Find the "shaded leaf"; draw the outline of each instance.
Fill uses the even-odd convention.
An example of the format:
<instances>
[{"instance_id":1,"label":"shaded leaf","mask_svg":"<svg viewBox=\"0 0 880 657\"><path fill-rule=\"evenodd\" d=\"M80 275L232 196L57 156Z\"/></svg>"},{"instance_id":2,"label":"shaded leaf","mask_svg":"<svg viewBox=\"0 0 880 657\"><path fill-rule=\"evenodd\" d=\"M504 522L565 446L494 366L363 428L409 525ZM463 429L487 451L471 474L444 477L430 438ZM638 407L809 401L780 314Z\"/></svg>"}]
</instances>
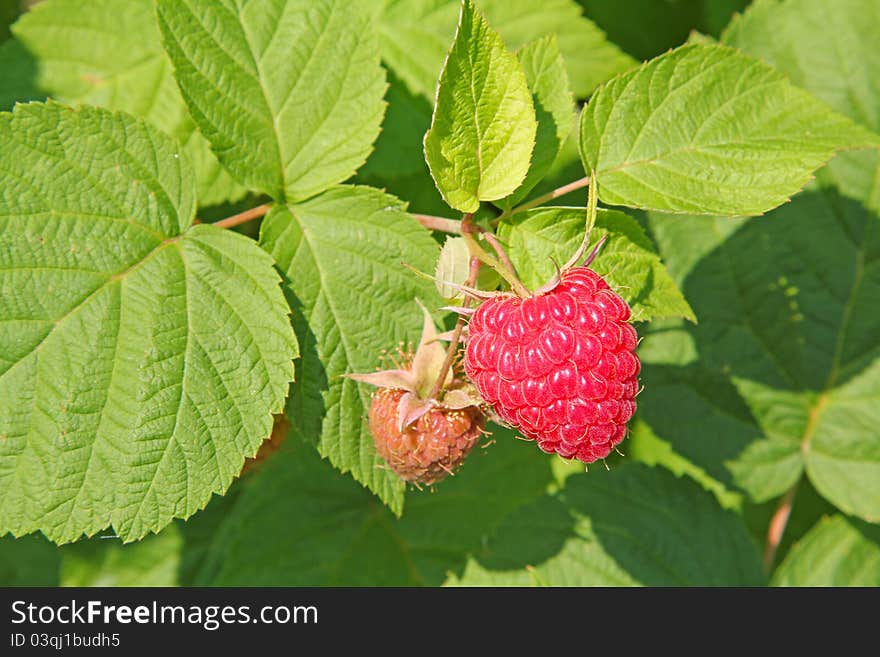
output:
<instances>
[{"instance_id":1,"label":"shaded leaf","mask_svg":"<svg viewBox=\"0 0 880 657\"><path fill-rule=\"evenodd\" d=\"M535 185L544 178L561 151L572 128L574 120L574 102L564 64L555 37L550 36L523 46L516 54L523 67L532 96L538 125L535 145L530 166L525 179L515 192L499 204L502 208L508 209L526 197Z\"/></svg>"},{"instance_id":2,"label":"shaded leaf","mask_svg":"<svg viewBox=\"0 0 880 657\"><path fill-rule=\"evenodd\" d=\"M738 515L719 507L714 497L686 478L677 478L666 470L628 463L606 472L601 469L568 477L563 489L511 514L494 533L485 554L470 560L457 585L613 586L630 585L669 586L759 586L764 580L757 549Z\"/></svg>"},{"instance_id":3,"label":"shaded leaf","mask_svg":"<svg viewBox=\"0 0 880 657\"><path fill-rule=\"evenodd\" d=\"M468 553L479 549L494 526L509 512L538 495L551 481L548 460L537 458L533 446L514 440L509 430L496 429L497 444L473 452L459 472L434 489L408 494L406 515L398 520L358 485L336 472L307 445L297 442L284 448L254 479L244 484L241 497L226 516L196 581L200 585L306 585L440 585L450 572L461 571ZM269 544L254 540L254 536L272 535ZM270 506L273 514L263 513ZM516 487L506 485L516 480Z\"/></svg>"},{"instance_id":4,"label":"shaded leaf","mask_svg":"<svg viewBox=\"0 0 880 657\"><path fill-rule=\"evenodd\" d=\"M60 552L58 547L40 535L30 535L18 538L8 535L0 537L0 587L50 587L59 585L59 574Z\"/></svg>"},{"instance_id":5,"label":"shaded leaf","mask_svg":"<svg viewBox=\"0 0 880 657\"><path fill-rule=\"evenodd\" d=\"M876 430L880 374L876 336L880 333L880 320L873 310L880 303L879 216L830 189L814 188L763 218L755 218L720 229L728 220L691 217L650 216L651 229L672 268L684 279L683 289L701 321L698 326L649 333L640 349L646 394L640 397L640 416L662 438L725 483L738 485L759 501L781 494L805 470L818 491L841 509L872 521L880 515L880 444ZM667 353L671 332L692 343L692 356L677 363ZM681 418L702 418L693 428Z\"/></svg>"}]
</instances>

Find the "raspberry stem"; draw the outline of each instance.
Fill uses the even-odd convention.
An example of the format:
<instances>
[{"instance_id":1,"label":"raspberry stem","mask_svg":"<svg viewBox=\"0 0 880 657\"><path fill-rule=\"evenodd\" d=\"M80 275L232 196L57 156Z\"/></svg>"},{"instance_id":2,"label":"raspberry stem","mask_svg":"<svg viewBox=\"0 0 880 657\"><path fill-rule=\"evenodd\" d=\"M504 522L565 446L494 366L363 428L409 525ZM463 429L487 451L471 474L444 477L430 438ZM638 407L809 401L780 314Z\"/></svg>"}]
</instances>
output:
<instances>
[{"instance_id":1,"label":"raspberry stem","mask_svg":"<svg viewBox=\"0 0 880 657\"><path fill-rule=\"evenodd\" d=\"M457 235L461 233L461 222L457 220L432 215L418 214L412 215L417 219L422 226L428 229Z\"/></svg>"},{"instance_id":2,"label":"raspberry stem","mask_svg":"<svg viewBox=\"0 0 880 657\"><path fill-rule=\"evenodd\" d=\"M490 235L485 231L472 223L473 213L467 213L461 223L461 234L468 246L471 256L477 258L483 263L497 271L508 283L517 295L523 298L531 297L532 293L520 281L509 259L502 249L499 253L500 259L491 255L480 245L475 236L476 234ZM498 243L496 239L494 245ZM502 248L498 244L497 248ZM488 241L493 238L487 238Z\"/></svg>"},{"instance_id":3,"label":"raspberry stem","mask_svg":"<svg viewBox=\"0 0 880 657\"><path fill-rule=\"evenodd\" d=\"M518 278L518 276L515 267L495 234L485 231L480 234L489 243L497 254L499 259L503 266L504 266Z\"/></svg>"},{"instance_id":4,"label":"raspberry stem","mask_svg":"<svg viewBox=\"0 0 880 657\"><path fill-rule=\"evenodd\" d=\"M529 210L576 190L589 186L591 177L587 176L562 186L503 213L498 217L492 220L491 224L495 226L501 221L517 213ZM462 233L461 222L449 218L424 214L413 214L421 225L429 229L457 235Z\"/></svg>"},{"instance_id":5,"label":"raspberry stem","mask_svg":"<svg viewBox=\"0 0 880 657\"><path fill-rule=\"evenodd\" d=\"M591 186L589 189L586 212L585 232L581 244L576 252L562 268L563 271L580 264L586 266L591 263L604 243L605 238L601 239L590 255L585 263L580 263L589 246L591 233L596 221L597 211L597 193L596 186Z\"/></svg>"},{"instance_id":6,"label":"raspberry stem","mask_svg":"<svg viewBox=\"0 0 880 657\"><path fill-rule=\"evenodd\" d=\"M228 229L261 217L267 214L272 206L268 204L263 204L229 217L225 218L213 223L214 226L221 228Z\"/></svg>"},{"instance_id":7,"label":"raspberry stem","mask_svg":"<svg viewBox=\"0 0 880 657\"><path fill-rule=\"evenodd\" d=\"M590 185L590 176L586 176L537 197L512 209L508 213L503 213L499 219L507 218L505 217L534 208L576 190L581 189Z\"/></svg>"},{"instance_id":8,"label":"raspberry stem","mask_svg":"<svg viewBox=\"0 0 880 657\"><path fill-rule=\"evenodd\" d=\"M772 569L778 549L781 543L791 514L793 504L799 484L799 480L785 494L781 499L772 517L768 527L767 540L764 553L764 562L765 570L769 573Z\"/></svg>"},{"instance_id":9,"label":"raspberry stem","mask_svg":"<svg viewBox=\"0 0 880 657\"><path fill-rule=\"evenodd\" d=\"M457 355L462 332L464 327L464 318L461 314L457 321L451 337L445 360L440 370L439 375L428 397L435 399L442 388L448 372L452 365ZM477 257L471 256L469 263L469 274L464 286L474 287L476 283L482 263ZM469 308L472 301L471 297L466 297L463 301L463 308Z\"/></svg>"}]
</instances>

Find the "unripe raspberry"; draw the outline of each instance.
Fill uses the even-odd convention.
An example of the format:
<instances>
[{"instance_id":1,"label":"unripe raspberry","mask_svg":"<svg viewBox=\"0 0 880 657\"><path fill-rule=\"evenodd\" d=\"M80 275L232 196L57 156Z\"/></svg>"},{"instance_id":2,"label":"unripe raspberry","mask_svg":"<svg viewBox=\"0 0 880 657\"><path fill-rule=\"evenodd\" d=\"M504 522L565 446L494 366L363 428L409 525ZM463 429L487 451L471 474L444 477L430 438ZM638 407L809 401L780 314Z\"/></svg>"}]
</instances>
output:
<instances>
[{"instance_id":1,"label":"unripe raspberry","mask_svg":"<svg viewBox=\"0 0 880 657\"><path fill-rule=\"evenodd\" d=\"M482 397L504 421L517 428L528 438L536 440L541 450L588 463L606 457L625 436L627 423L635 411L640 363L634 352L638 335L628 322L630 310L626 302L610 289L602 277L586 267L574 267L562 273L559 283L550 290L528 298L509 295L495 297L481 304L471 318L464 367Z\"/></svg>"},{"instance_id":2,"label":"unripe raspberry","mask_svg":"<svg viewBox=\"0 0 880 657\"><path fill-rule=\"evenodd\" d=\"M415 354L401 352L395 368L376 372L346 375L350 378L378 387L372 398L369 415L369 424L377 450L392 470L405 480L418 484L433 485L453 473L462 463L483 433L485 418L479 397L473 385L456 377L455 368L450 369L446 360L446 350L441 343L432 319L426 309L422 308L424 317L423 332Z\"/></svg>"},{"instance_id":3,"label":"unripe raspberry","mask_svg":"<svg viewBox=\"0 0 880 657\"><path fill-rule=\"evenodd\" d=\"M377 450L394 472L407 481L428 485L436 483L457 470L481 436L484 418L478 407L473 406L457 409L448 409L437 406L429 410L415 421L401 430L399 426L399 410L401 398L407 393L402 389L381 388L374 393L369 414L371 431Z\"/></svg>"}]
</instances>

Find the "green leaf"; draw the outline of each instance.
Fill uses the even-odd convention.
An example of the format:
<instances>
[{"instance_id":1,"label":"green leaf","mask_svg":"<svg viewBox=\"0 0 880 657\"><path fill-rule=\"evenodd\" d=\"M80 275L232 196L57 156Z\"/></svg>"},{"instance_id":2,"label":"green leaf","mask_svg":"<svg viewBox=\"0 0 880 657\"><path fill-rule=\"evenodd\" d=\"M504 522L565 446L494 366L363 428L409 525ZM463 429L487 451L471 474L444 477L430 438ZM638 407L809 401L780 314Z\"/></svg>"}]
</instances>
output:
<instances>
[{"instance_id":1,"label":"green leaf","mask_svg":"<svg viewBox=\"0 0 880 657\"><path fill-rule=\"evenodd\" d=\"M63 547L60 572L60 585L74 587L143 587L176 586L178 582L177 574L183 546L183 540L177 526L171 525L157 535L152 535L137 543L125 545L117 541L93 539Z\"/></svg>"},{"instance_id":2,"label":"green leaf","mask_svg":"<svg viewBox=\"0 0 880 657\"><path fill-rule=\"evenodd\" d=\"M650 216L650 227L672 269L680 273L684 292L701 321L698 326L677 328L680 337L690 339L694 356L677 361L667 355L670 330L646 337L640 348L646 393L639 398L639 415L658 436L727 485L735 484L760 502L780 494L794 483L804 470L820 493L844 511L872 521L880 517L880 439L875 428L880 420L880 357L876 337L880 332L880 319L874 309L880 304L880 217L831 189L815 187L762 218L754 218L725 228L726 240L718 239L727 220L695 217ZM690 426L683 418L701 417L699 425Z\"/></svg>"},{"instance_id":3,"label":"green leaf","mask_svg":"<svg viewBox=\"0 0 880 657\"><path fill-rule=\"evenodd\" d=\"M765 212L781 204L805 185L813 171L828 161L836 149L880 146L880 137L836 113L804 91L793 86L785 76L765 64L724 46L686 45L608 82L595 94L581 116L580 150L586 171L596 170L599 197L604 203L679 213L730 215L753 215Z\"/></svg>"},{"instance_id":4,"label":"green leaf","mask_svg":"<svg viewBox=\"0 0 880 657\"><path fill-rule=\"evenodd\" d=\"M858 586L873 587L880 586L880 527L839 515L822 519L800 542L794 546L784 561L773 575L772 584L776 586Z\"/></svg>"},{"instance_id":5,"label":"green leaf","mask_svg":"<svg viewBox=\"0 0 880 657\"><path fill-rule=\"evenodd\" d=\"M741 15L737 15L721 36L722 41L749 54L763 59L786 73L793 83L811 92L837 111L868 127L876 129L880 124L880 59L876 47L876 30L880 28L880 18L873 0L757 0Z\"/></svg>"},{"instance_id":6,"label":"green leaf","mask_svg":"<svg viewBox=\"0 0 880 657\"><path fill-rule=\"evenodd\" d=\"M880 424L880 360L876 338L879 322L875 319L867 326L858 327L857 318L848 322L853 335L862 330L873 330L874 342L868 357L874 360L870 366L852 377L846 384L831 390L818 400L813 408L814 430L806 436L804 447L807 472L818 491L845 512L859 516L871 522L880 522L880 434L877 429ZM880 300L880 277L875 266L873 280L865 285L867 289L860 291L875 308ZM840 366L830 374L834 383L841 379Z\"/></svg>"},{"instance_id":7,"label":"green leaf","mask_svg":"<svg viewBox=\"0 0 880 657\"><path fill-rule=\"evenodd\" d=\"M666 317L683 317L695 321L694 313L661 262L653 246L639 225L631 218L620 212L600 209L590 242L593 246L604 236L608 235L608 240L591 267L606 278L611 286L616 289L630 305L634 322ZM556 272L557 265L566 262L577 250L583 238L586 218L584 208L558 208L546 207L516 214L499 225L499 236L504 243L521 279L528 288L535 289L546 283Z\"/></svg>"},{"instance_id":8,"label":"green leaf","mask_svg":"<svg viewBox=\"0 0 880 657\"><path fill-rule=\"evenodd\" d=\"M384 111L385 76L379 60L378 32L370 15L359 4L340 0L158 0L158 13L165 46L174 64L176 77L195 121L211 143L220 160L248 188L269 194L279 200L300 201L350 177L364 162L378 133Z\"/></svg>"},{"instance_id":9,"label":"green leaf","mask_svg":"<svg viewBox=\"0 0 880 657\"><path fill-rule=\"evenodd\" d=\"M195 167L199 202L204 205L242 198L245 190L231 179L212 154L208 143L196 130L174 80L170 63L162 47L155 17L154 0L148 0L45 0L24 15L14 26L16 40L8 44L0 56L0 69L6 75L11 68L13 77L11 89L4 80L4 93L0 94L0 109L9 109L16 100L42 99L48 96L68 104L90 104L128 112L144 119L180 141Z\"/></svg>"},{"instance_id":10,"label":"green leaf","mask_svg":"<svg viewBox=\"0 0 880 657\"><path fill-rule=\"evenodd\" d=\"M569 478L559 493L547 496L509 516L493 534L485 554L470 561L458 585L615 586L637 585L660 586L757 586L764 581L758 552L739 516L721 508L713 497L688 478L678 478L665 470L632 463L619 466L606 473L601 467Z\"/></svg>"},{"instance_id":11,"label":"green leaf","mask_svg":"<svg viewBox=\"0 0 880 657\"><path fill-rule=\"evenodd\" d=\"M581 15L581 10L573 0L482 0L479 5L493 27L498 31L509 47L516 48L547 35L556 35L575 94L579 97L587 97L598 84L635 65L635 61L610 42L595 24ZM460 4L458 0L383 0L375 0L382 17L382 59L403 79L413 92L433 99L438 78L454 32Z\"/></svg>"},{"instance_id":12,"label":"green leaf","mask_svg":"<svg viewBox=\"0 0 880 657\"><path fill-rule=\"evenodd\" d=\"M565 68L555 37L550 36L523 46L517 53L531 91L538 124L535 145L530 168L524 181L512 195L499 204L503 209L509 209L524 198L545 176L561 151L572 128L574 120L574 102Z\"/></svg>"},{"instance_id":13,"label":"green leaf","mask_svg":"<svg viewBox=\"0 0 880 657\"><path fill-rule=\"evenodd\" d=\"M441 74L431 126L424 139L425 157L439 191L449 205L463 212L475 212L483 200L497 200L513 192L522 182L528 170L537 128L534 108L524 72L515 56L506 50L503 42L469 0L464 0L456 37Z\"/></svg>"},{"instance_id":14,"label":"green leaf","mask_svg":"<svg viewBox=\"0 0 880 657\"><path fill-rule=\"evenodd\" d=\"M227 513L196 580L197 585L241 586L440 585L450 572L460 571L469 553L480 550L489 533L505 515L542 493L551 481L549 461L538 456L533 445L516 440L508 429L495 429L497 444L473 451L461 470L434 489L409 493L405 516L399 519L375 501L374 497L320 459L311 447L296 440L286 445L255 478L243 482L240 498ZM270 542L254 541L255 536L272 535Z\"/></svg>"},{"instance_id":15,"label":"green leaf","mask_svg":"<svg viewBox=\"0 0 880 657\"><path fill-rule=\"evenodd\" d=\"M0 537L0 587L50 587L57 586L59 581L59 567L60 549L40 535L32 535L16 538L10 535Z\"/></svg>"},{"instance_id":16,"label":"green leaf","mask_svg":"<svg viewBox=\"0 0 880 657\"><path fill-rule=\"evenodd\" d=\"M296 344L271 259L248 238L207 225L192 225L195 207L193 174L176 144L162 133L126 115L85 107L75 111L57 104L31 103L0 116L0 271L0 529L17 535L40 530L55 542L68 542L111 526L126 542L202 509L213 493L222 493L270 431L273 413L281 410L292 375Z\"/></svg>"},{"instance_id":17,"label":"green leaf","mask_svg":"<svg viewBox=\"0 0 880 657\"><path fill-rule=\"evenodd\" d=\"M876 45L876 35L880 28L880 14L872 0L811 0L795 2L775 0L758 0L741 16L734 20L722 36L723 40L749 54L763 59L786 73L793 83L807 90L836 110L875 132L880 132L880 55ZM822 173L847 195L861 200L874 210L880 210L880 153L874 150L839 154Z\"/></svg>"},{"instance_id":18,"label":"green leaf","mask_svg":"<svg viewBox=\"0 0 880 657\"><path fill-rule=\"evenodd\" d=\"M295 431L318 444L319 451L339 469L350 473L400 514L403 503L404 482L384 466L375 449L365 420L370 401L370 389L341 375L375 370L382 352L394 351L400 343L417 340L423 317L413 300L419 297L430 309L441 305L433 284L417 277L403 267L403 261L421 271L432 272L440 249L427 230L420 226L399 200L369 187L340 186L304 203L290 207L278 206L264 219L260 237L262 246L273 255L283 276L303 354L288 411L296 419Z\"/></svg>"}]
</instances>

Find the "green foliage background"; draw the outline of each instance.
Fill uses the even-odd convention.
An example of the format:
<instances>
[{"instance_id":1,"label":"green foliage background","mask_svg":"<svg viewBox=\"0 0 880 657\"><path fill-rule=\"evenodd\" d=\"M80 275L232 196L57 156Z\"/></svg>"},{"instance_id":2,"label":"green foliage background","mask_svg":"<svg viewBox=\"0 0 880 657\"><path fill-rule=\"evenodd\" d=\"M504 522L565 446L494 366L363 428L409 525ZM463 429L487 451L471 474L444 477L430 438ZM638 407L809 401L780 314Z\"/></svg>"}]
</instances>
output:
<instances>
[{"instance_id":1,"label":"green foliage background","mask_svg":"<svg viewBox=\"0 0 880 657\"><path fill-rule=\"evenodd\" d=\"M880 3L875 0L485 0L476 4L509 50L478 21L458 36L439 95L435 86L456 31L460 2L449 0L221 0L89 0L28 2L0 1L0 110L44 98L131 114L81 108L68 124L60 104L27 105L0 116L0 239L0 295L0 441L26 432L24 452L0 445L0 519L11 534L0 538L0 585L880 585L880 48ZM380 464L364 422L370 392L341 374L374 369L379 352L416 337L421 320L413 299L444 306L435 288L399 265L434 271L443 238L422 228L411 213L459 216L444 203L488 218L584 175L584 164L596 171L602 209L593 238L610 237L595 266L630 301L640 331L643 393L622 454L589 469L546 456L503 427L437 490L409 490ZM81 296L98 283L119 291L117 343L146 345L174 327L205 342L176 354L197 369L160 381L192 396L183 425L165 433L160 458L146 429L127 454L125 423L95 439L87 421L78 428L95 461L46 443L20 411L29 400L54 421L67 384L39 388L13 365L38 343L40 326L62 321L19 295L50 288ZM527 285L537 286L578 247L583 211L547 206L503 217L498 232ZM80 259L59 248L52 261L23 261L40 229L29 214L67 215L72 243L99 247ZM61 381L102 358L85 320L51 343ZM289 384L290 435L276 454L232 482L267 430ZM196 309L122 315L126 294L164 305L181 279L200 293ZM207 223L266 201L275 204L260 226L239 227L251 240L190 221ZM89 232L119 208L155 234L136 248L126 232ZM792 514L778 552L762 565L768 523L781 500L793 500ZM82 474L75 497L33 486L33 471ZM137 279L140 263L166 242L184 255ZM107 196L81 184L92 173L102 182L135 180L146 186ZM93 135L122 140L126 156L103 151ZM211 381L225 385L235 408L211 397ZM498 160L495 167L467 159L484 147ZM124 399L125 387L110 375L106 397ZM144 487L114 479L123 463ZM581 189L553 203L583 207ZM57 273L74 261L80 287ZM140 403L178 414L170 399ZM61 359L75 344L83 345L79 363ZM529 137L509 147L511 124ZM79 183L63 176L86 161ZM32 279L15 272L25 265L39 271ZM287 360L298 353L294 383Z\"/></svg>"}]
</instances>

